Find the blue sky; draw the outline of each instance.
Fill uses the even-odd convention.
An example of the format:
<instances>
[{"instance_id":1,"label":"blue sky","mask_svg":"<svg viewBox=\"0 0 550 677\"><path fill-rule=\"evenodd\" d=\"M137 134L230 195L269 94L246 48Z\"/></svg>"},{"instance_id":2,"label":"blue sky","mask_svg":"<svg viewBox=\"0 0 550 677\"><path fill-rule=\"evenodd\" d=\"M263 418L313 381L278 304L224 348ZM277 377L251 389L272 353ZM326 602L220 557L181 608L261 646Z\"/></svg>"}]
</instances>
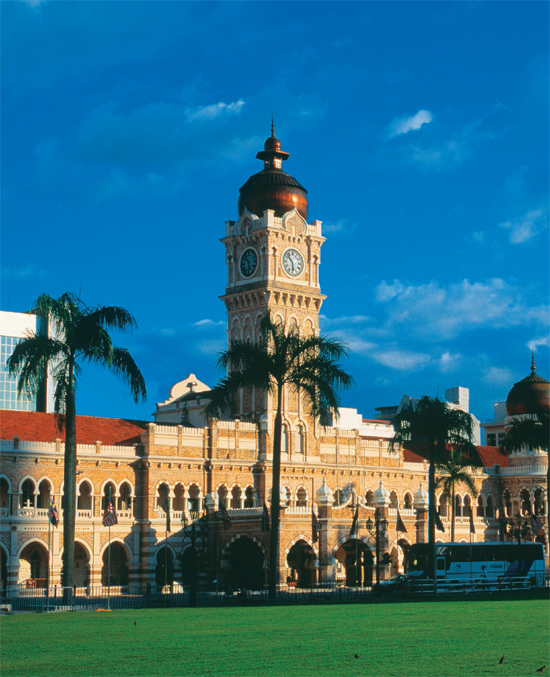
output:
<instances>
[{"instance_id":1,"label":"blue sky","mask_svg":"<svg viewBox=\"0 0 550 677\"><path fill-rule=\"evenodd\" d=\"M432 396L458 384L470 388L471 409L481 420L492 417L492 402L504 399L512 384L529 373L531 347L535 347L538 373L549 378L548 115L548 2L165 2L2 1L2 310L25 311L41 293L80 292L87 304L123 305L135 315L140 331L116 339L131 349L146 378L150 399L138 407L112 375L87 369L76 402L79 414L149 418L157 403L167 398L170 386L191 372L212 386L221 375L215 368L216 353L225 347L225 309L219 297L225 290L224 221L237 218L238 189L262 164L254 158L269 133L271 111L284 150L292 153L284 168L309 190L309 218L325 222L321 285L328 297L322 309L322 332L345 339L352 351L346 365L358 385L341 399L370 419L376 406L396 404L403 394Z\"/></svg>"}]
</instances>

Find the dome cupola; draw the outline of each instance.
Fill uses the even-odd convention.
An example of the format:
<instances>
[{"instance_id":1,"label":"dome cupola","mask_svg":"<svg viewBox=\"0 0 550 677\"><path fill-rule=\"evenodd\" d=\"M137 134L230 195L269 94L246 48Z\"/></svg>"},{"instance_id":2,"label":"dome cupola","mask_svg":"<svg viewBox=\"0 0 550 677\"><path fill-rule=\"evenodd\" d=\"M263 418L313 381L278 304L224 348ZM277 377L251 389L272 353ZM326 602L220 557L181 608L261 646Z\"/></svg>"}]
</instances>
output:
<instances>
[{"instance_id":1,"label":"dome cupola","mask_svg":"<svg viewBox=\"0 0 550 677\"><path fill-rule=\"evenodd\" d=\"M307 220L308 209L307 190L294 178L281 169L282 163L288 159L289 153L282 151L279 139L275 136L273 122L271 128L271 136L264 142L264 150L257 153L256 157L264 162L264 169L260 172L251 176L239 190L240 194L238 205L239 217L243 213L245 208L260 217L268 209L274 210L275 216L280 217L294 208Z\"/></svg>"},{"instance_id":2,"label":"dome cupola","mask_svg":"<svg viewBox=\"0 0 550 677\"><path fill-rule=\"evenodd\" d=\"M532 359L531 372L529 376L514 384L507 397L506 402L506 410L507 416L511 416L527 414L534 414L542 411L546 412L550 411L550 382L534 373L536 369L533 350Z\"/></svg>"}]
</instances>

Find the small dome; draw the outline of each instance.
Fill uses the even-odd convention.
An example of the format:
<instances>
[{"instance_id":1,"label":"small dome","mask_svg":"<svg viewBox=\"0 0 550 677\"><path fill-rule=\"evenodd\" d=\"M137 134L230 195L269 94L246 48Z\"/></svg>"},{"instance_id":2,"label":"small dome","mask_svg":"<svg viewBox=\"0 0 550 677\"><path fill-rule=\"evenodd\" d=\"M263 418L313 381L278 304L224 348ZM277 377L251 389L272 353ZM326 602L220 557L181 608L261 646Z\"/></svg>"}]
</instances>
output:
<instances>
[{"instance_id":1,"label":"small dome","mask_svg":"<svg viewBox=\"0 0 550 677\"><path fill-rule=\"evenodd\" d=\"M322 484L320 488L316 491L316 497L319 498L328 497L332 498L333 494L332 490L326 485L325 478L323 478Z\"/></svg>"},{"instance_id":2,"label":"small dome","mask_svg":"<svg viewBox=\"0 0 550 677\"><path fill-rule=\"evenodd\" d=\"M266 210L273 210L276 217L281 217L286 213L296 208L303 218L307 220L308 210L307 190L294 178L281 169L282 163L288 159L289 153L282 151L280 141L274 134L274 130L272 125L272 135L264 142L264 150L257 153L256 157L264 162L264 169L260 172L251 176L239 190L238 211L240 217L246 209L261 218Z\"/></svg>"},{"instance_id":3,"label":"small dome","mask_svg":"<svg viewBox=\"0 0 550 677\"><path fill-rule=\"evenodd\" d=\"M419 489L415 492L414 499L415 507L420 509L427 508L429 503L429 499L427 491L424 489L422 481L420 483Z\"/></svg>"},{"instance_id":4,"label":"small dome","mask_svg":"<svg viewBox=\"0 0 550 677\"><path fill-rule=\"evenodd\" d=\"M383 486L383 483L381 479L379 488L374 492L374 501L375 505L379 506L383 506L389 504L390 498L390 494L388 490Z\"/></svg>"},{"instance_id":5,"label":"small dome","mask_svg":"<svg viewBox=\"0 0 550 677\"><path fill-rule=\"evenodd\" d=\"M514 385L508 394L506 401L506 410L507 416L512 416L526 414L534 414L542 411L545 412L550 412L550 382L535 373L535 364L533 355L531 370L531 374Z\"/></svg>"}]
</instances>

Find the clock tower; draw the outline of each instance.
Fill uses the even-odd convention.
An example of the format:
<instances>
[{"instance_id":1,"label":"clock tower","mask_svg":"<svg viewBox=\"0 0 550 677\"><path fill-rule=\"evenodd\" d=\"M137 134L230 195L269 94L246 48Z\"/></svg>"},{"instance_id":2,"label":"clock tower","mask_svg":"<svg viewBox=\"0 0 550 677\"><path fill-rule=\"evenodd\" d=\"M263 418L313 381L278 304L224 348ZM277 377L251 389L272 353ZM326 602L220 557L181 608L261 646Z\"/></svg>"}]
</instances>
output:
<instances>
[{"instance_id":1,"label":"clock tower","mask_svg":"<svg viewBox=\"0 0 550 677\"><path fill-rule=\"evenodd\" d=\"M234 340L258 340L260 320L267 314L287 327L297 327L301 334L306 335L319 332L319 312L325 296L321 294L319 272L321 247L325 239L321 236L321 221L307 222L308 208L307 191L297 180L282 170L282 162L288 159L289 153L282 151L272 125L271 136L265 141L264 150L257 153L256 157L264 162L263 170L249 178L241 188L238 206L239 217L237 221L226 221L226 236L221 240L225 246L228 279L225 293L222 297L228 313L228 345ZM267 409L266 404L258 402L255 394L245 394L241 397L240 416L247 419Z\"/></svg>"}]
</instances>

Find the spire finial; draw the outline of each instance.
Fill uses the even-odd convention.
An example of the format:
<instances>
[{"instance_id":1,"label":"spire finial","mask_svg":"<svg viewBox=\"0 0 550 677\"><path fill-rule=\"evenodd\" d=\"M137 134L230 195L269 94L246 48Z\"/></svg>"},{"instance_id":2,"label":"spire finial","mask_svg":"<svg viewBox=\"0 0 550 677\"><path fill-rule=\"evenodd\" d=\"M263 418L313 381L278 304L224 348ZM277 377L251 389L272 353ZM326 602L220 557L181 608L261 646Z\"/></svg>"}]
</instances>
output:
<instances>
[{"instance_id":1,"label":"spire finial","mask_svg":"<svg viewBox=\"0 0 550 677\"><path fill-rule=\"evenodd\" d=\"M535 370L536 370L534 354L534 348L532 348L532 359L531 370L534 375Z\"/></svg>"},{"instance_id":2,"label":"spire finial","mask_svg":"<svg viewBox=\"0 0 550 677\"><path fill-rule=\"evenodd\" d=\"M271 118L271 136L274 137L275 135L274 124L273 113L272 111Z\"/></svg>"}]
</instances>

